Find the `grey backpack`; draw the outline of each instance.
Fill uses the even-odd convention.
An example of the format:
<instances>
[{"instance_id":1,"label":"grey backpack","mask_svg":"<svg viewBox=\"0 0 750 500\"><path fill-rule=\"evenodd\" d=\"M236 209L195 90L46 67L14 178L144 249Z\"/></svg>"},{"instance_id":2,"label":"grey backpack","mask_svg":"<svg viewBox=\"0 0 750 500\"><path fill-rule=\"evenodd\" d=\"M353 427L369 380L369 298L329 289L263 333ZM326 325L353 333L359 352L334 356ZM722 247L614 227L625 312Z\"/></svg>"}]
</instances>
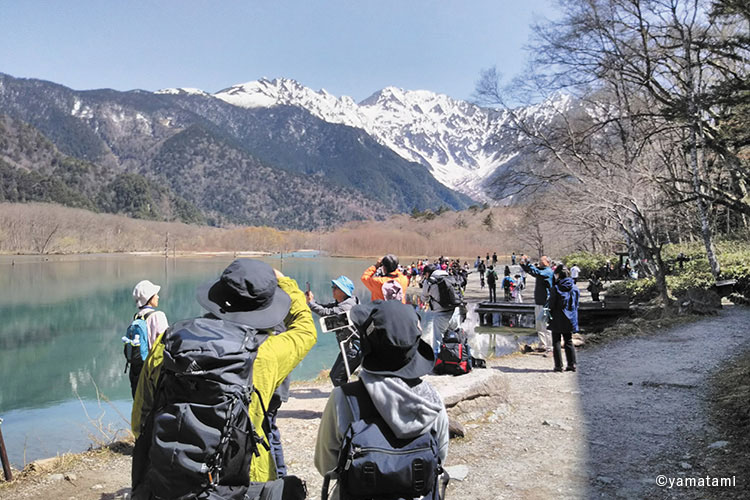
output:
<instances>
[{"instance_id":1,"label":"grey backpack","mask_svg":"<svg viewBox=\"0 0 750 500\"><path fill-rule=\"evenodd\" d=\"M336 469L325 475L321 499L327 500L330 481L334 476L338 480L340 500L391 500L421 498L436 500L443 498L449 477L442 468L438 450L438 443L435 429L409 440L397 438L380 415L361 381L357 381L340 386L353 415L353 419L344 436ZM443 473L442 491L439 491L438 482Z\"/></svg>"}]
</instances>

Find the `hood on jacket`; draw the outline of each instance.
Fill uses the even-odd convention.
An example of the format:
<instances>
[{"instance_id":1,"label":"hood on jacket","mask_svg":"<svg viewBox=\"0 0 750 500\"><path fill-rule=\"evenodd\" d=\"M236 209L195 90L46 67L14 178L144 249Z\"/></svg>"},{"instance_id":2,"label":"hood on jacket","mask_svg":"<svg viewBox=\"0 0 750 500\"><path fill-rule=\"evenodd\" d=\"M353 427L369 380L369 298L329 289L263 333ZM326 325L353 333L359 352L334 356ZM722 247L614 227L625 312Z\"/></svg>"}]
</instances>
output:
<instances>
[{"instance_id":1,"label":"hood on jacket","mask_svg":"<svg viewBox=\"0 0 750 500\"><path fill-rule=\"evenodd\" d=\"M571 277L566 277L555 282L555 286L561 293L569 292L572 290L575 283Z\"/></svg>"},{"instance_id":2,"label":"hood on jacket","mask_svg":"<svg viewBox=\"0 0 750 500\"><path fill-rule=\"evenodd\" d=\"M398 377L385 377L373 374L363 369L360 373L360 378L363 382L375 407L384 420L398 438L412 438L422 434L430 429L444 406L442 400L436 390L426 382L419 380L417 384L413 385Z\"/></svg>"}]
</instances>

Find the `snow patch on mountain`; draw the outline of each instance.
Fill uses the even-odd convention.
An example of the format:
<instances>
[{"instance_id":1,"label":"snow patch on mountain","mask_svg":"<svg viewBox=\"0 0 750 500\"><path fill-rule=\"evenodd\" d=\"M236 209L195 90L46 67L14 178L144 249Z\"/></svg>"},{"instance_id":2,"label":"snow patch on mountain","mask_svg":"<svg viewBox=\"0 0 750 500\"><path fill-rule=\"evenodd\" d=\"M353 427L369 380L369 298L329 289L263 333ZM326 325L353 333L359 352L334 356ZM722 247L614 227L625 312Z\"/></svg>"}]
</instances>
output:
<instances>
[{"instance_id":1,"label":"snow patch on mountain","mask_svg":"<svg viewBox=\"0 0 750 500\"><path fill-rule=\"evenodd\" d=\"M230 87L213 95L233 105L249 108L288 105L301 107L327 122L341 124L363 129L381 143L408 160L420 163L429 169L437 180L447 186L479 199L487 199L481 186L483 180L501 164L493 151L487 148L494 121L504 118L496 112L444 95L424 90L408 91L394 87L385 88L359 103L347 96L339 98L324 90L314 91L291 79L263 79Z\"/></svg>"},{"instance_id":2,"label":"snow patch on mountain","mask_svg":"<svg viewBox=\"0 0 750 500\"><path fill-rule=\"evenodd\" d=\"M209 96L212 95L200 89L194 88L168 88L166 89L157 90L154 94L175 95L190 95Z\"/></svg>"},{"instance_id":3,"label":"snow patch on mountain","mask_svg":"<svg viewBox=\"0 0 750 500\"><path fill-rule=\"evenodd\" d=\"M322 89L316 92L294 80L281 78L271 80L263 79L233 86L216 93L214 97L234 105L247 108L267 107L286 105L301 107L324 121L363 129L378 141L404 158L424 165L440 183L479 200L489 201L493 193L488 193L485 184L492 174L517 155L523 139L510 128L511 117L508 112L479 107L471 103L426 90L405 90L394 87L384 88L358 103L348 96L339 98ZM536 123L543 124L571 104L566 96L558 96L552 100L539 105L515 110L522 117L532 117Z\"/></svg>"}]
</instances>

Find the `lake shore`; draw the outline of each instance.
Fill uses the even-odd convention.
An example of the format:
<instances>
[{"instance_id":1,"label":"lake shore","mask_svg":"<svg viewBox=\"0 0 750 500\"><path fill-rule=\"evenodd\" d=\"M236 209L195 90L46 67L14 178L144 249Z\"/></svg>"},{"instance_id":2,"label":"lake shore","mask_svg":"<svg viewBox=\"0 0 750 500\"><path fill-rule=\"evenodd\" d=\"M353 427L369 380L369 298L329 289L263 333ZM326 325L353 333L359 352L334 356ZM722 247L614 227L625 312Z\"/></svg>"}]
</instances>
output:
<instances>
[{"instance_id":1,"label":"lake shore","mask_svg":"<svg viewBox=\"0 0 750 500\"><path fill-rule=\"evenodd\" d=\"M446 498L488 499L666 498L671 492L686 498L740 498L747 485L747 478L735 475L736 487L697 491L669 490L655 485L657 474L675 477L733 476L726 461L715 461L731 452L732 443L722 444L725 436L708 417L707 407L713 388L709 380L744 343L744 327L750 319L750 309L730 306L716 317L635 338L624 339L581 350L578 373L553 373L551 359L540 354L517 354L489 360L487 369L477 369L462 377L426 377L442 394L452 420L462 423L466 436L451 440L446 466L454 474ZM95 500L129 498L131 446L120 445L106 451L93 451L67 458L58 458L25 473L13 484L0 484L0 499L34 498ZM319 499L322 479L313 466L312 457L320 416L332 387L327 381L295 384L290 401L279 411L279 424L289 470L307 481L310 499Z\"/></svg>"},{"instance_id":2,"label":"lake shore","mask_svg":"<svg viewBox=\"0 0 750 500\"><path fill-rule=\"evenodd\" d=\"M477 369L462 377L426 377L443 395L451 419L464 425L465 437L451 440L447 464L453 475L447 498L483 499L620 497L659 498L666 490L656 489L648 478L659 473L684 476L688 473L721 475L710 458L730 451L708 448L725 437L708 418L707 402L712 392L711 377L744 343L744 329L750 318L750 309L731 305L717 316L666 329L649 323L637 337L619 338L607 337L580 351L578 373L552 373L552 358L535 353L488 358L488 369ZM126 444L48 460L26 469L13 484L0 484L0 499L35 498L94 500L128 498L132 444ZM290 472L307 480L310 499L319 498L322 479L313 466L312 457L320 416L332 387L327 380L294 383L291 400L279 411L279 426ZM473 273L466 293L471 303L485 299ZM473 340L478 352L486 352L488 335L477 335Z\"/></svg>"}]
</instances>

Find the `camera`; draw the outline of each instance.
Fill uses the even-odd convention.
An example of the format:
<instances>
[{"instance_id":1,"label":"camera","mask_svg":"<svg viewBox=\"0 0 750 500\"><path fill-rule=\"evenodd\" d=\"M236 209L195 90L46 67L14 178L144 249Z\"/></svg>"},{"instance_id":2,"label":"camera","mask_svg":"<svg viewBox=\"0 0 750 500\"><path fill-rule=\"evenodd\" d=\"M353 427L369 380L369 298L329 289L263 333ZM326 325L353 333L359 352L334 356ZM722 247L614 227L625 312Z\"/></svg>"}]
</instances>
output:
<instances>
[{"instance_id":1,"label":"camera","mask_svg":"<svg viewBox=\"0 0 750 500\"><path fill-rule=\"evenodd\" d=\"M322 317L319 319L322 332L331 332L350 327L351 325L349 311L347 311L342 313Z\"/></svg>"}]
</instances>

